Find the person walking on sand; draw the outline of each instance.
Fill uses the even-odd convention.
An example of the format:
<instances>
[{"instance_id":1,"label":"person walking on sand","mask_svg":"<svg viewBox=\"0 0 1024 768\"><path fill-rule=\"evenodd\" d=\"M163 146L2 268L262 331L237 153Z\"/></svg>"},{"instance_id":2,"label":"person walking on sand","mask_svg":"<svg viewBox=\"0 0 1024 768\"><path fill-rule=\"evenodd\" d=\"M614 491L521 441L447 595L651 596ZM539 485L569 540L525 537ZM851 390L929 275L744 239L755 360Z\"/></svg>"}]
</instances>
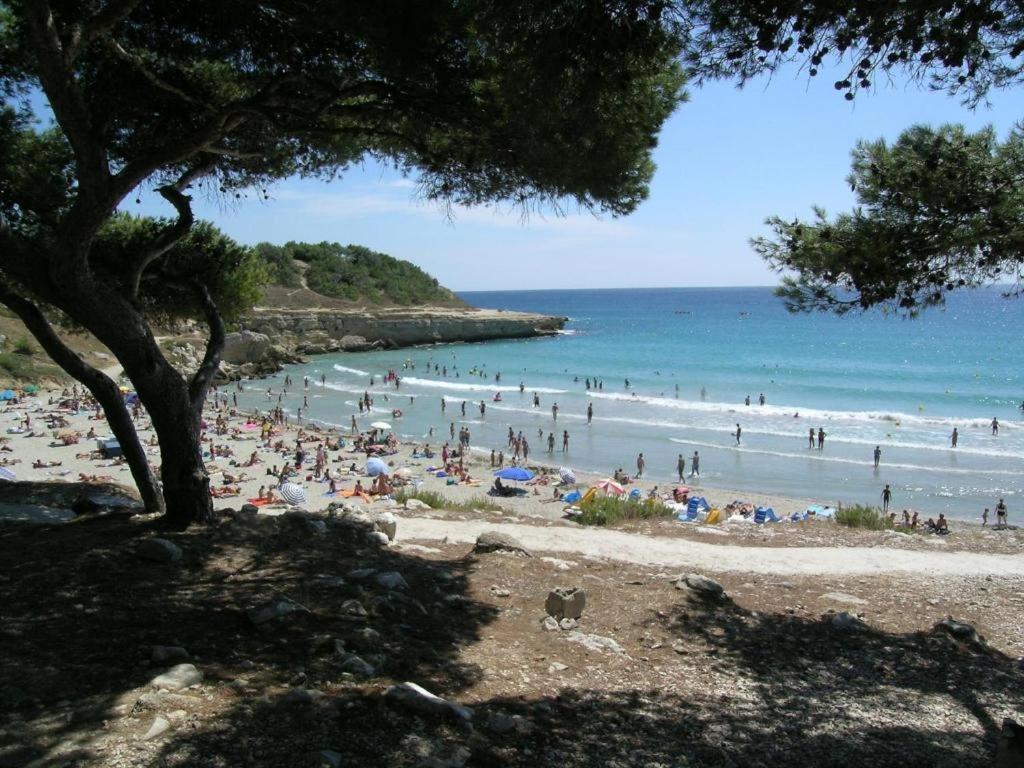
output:
<instances>
[{"instance_id":1,"label":"person walking on sand","mask_svg":"<svg viewBox=\"0 0 1024 768\"><path fill-rule=\"evenodd\" d=\"M886 484L883 490L881 495L883 506L883 512L888 512L892 494L891 492L890 485Z\"/></svg>"},{"instance_id":2,"label":"person walking on sand","mask_svg":"<svg viewBox=\"0 0 1024 768\"><path fill-rule=\"evenodd\" d=\"M880 464L881 452L880 446L876 445L873 455L874 459L874 468L878 469Z\"/></svg>"},{"instance_id":3,"label":"person walking on sand","mask_svg":"<svg viewBox=\"0 0 1024 768\"><path fill-rule=\"evenodd\" d=\"M591 424L593 416L593 407L592 403L588 403L587 412L587 421L588 425Z\"/></svg>"},{"instance_id":4,"label":"person walking on sand","mask_svg":"<svg viewBox=\"0 0 1024 768\"><path fill-rule=\"evenodd\" d=\"M696 450L692 456L691 463L691 470L690 477L700 476L700 459L699 454Z\"/></svg>"},{"instance_id":5,"label":"person walking on sand","mask_svg":"<svg viewBox=\"0 0 1024 768\"><path fill-rule=\"evenodd\" d=\"M991 425L991 434L994 436L998 436L999 430L999 423L997 418L993 418Z\"/></svg>"},{"instance_id":6,"label":"person walking on sand","mask_svg":"<svg viewBox=\"0 0 1024 768\"><path fill-rule=\"evenodd\" d=\"M813 427L809 428L808 439L809 443L808 445L809 449L813 449L815 446L815 431Z\"/></svg>"},{"instance_id":7,"label":"person walking on sand","mask_svg":"<svg viewBox=\"0 0 1024 768\"><path fill-rule=\"evenodd\" d=\"M817 444L818 450L823 450L825 439L826 434L823 428L819 428L817 438Z\"/></svg>"},{"instance_id":8,"label":"person walking on sand","mask_svg":"<svg viewBox=\"0 0 1024 768\"><path fill-rule=\"evenodd\" d=\"M685 467L686 463L684 458L683 458L682 454L678 454L677 461L677 473L679 482L683 482L685 473Z\"/></svg>"},{"instance_id":9,"label":"person walking on sand","mask_svg":"<svg viewBox=\"0 0 1024 768\"><path fill-rule=\"evenodd\" d=\"M645 460L642 452L637 456L636 466L637 464L637 471L636 478L639 479L643 474L645 466Z\"/></svg>"},{"instance_id":10,"label":"person walking on sand","mask_svg":"<svg viewBox=\"0 0 1024 768\"><path fill-rule=\"evenodd\" d=\"M983 527L987 526L988 522L989 514L989 508L984 508L982 515L982 525Z\"/></svg>"},{"instance_id":11,"label":"person walking on sand","mask_svg":"<svg viewBox=\"0 0 1024 768\"><path fill-rule=\"evenodd\" d=\"M951 447L956 449L958 442L958 428L954 427L951 437Z\"/></svg>"},{"instance_id":12,"label":"person walking on sand","mask_svg":"<svg viewBox=\"0 0 1024 768\"><path fill-rule=\"evenodd\" d=\"M565 453L569 450L569 434L567 430L563 430L562 447L562 452Z\"/></svg>"},{"instance_id":13,"label":"person walking on sand","mask_svg":"<svg viewBox=\"0 0 1024 768\"><path fill-rule=\"evenodd\" d=\"M996 506L996 527L1005 528L1007 524L1007 507L1003 498L1000 498Z\"/></svg>"},{"instance_id":14,"label":"person walking on sand","mask_svg":"<svg viewBox=\"0 0 1024 768\"><path fill-rule=\"evenodd\" d=\"M741 442L741 433L742 431L740 426L737 422L736 428L734 435L736 441L736 445L739 446Z\"/></svg>"}]
</instances>

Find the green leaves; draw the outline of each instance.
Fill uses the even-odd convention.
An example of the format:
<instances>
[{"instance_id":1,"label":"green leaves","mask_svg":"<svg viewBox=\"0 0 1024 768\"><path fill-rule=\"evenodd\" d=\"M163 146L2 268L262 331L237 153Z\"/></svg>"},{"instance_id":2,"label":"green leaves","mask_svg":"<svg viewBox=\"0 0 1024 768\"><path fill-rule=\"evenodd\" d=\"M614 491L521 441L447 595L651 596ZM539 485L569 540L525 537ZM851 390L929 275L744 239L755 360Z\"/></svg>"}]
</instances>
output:
<instances>
[{"instance_id":1,"label":"green leaves","mask_svg":"<svg viewBox=\"0 0 1024 768\"><path fill-rule=\"evenodd\" d=\"M779 292L793 311L823 309L840 312L880 305L908 314L941 302L948 291L1017 277L1024 259L1024 134L1017 128L1001 144L990 127L970 135L962 126L947 125L938 128L915 126L902 133L891 147L884 141L860 142L852 153L851 185L855 188L859 205L853 212L830 219L818 208L812 222L768 220L774 236L751 241L756 251L784 276Z\"/></svg>"}]
</instances>

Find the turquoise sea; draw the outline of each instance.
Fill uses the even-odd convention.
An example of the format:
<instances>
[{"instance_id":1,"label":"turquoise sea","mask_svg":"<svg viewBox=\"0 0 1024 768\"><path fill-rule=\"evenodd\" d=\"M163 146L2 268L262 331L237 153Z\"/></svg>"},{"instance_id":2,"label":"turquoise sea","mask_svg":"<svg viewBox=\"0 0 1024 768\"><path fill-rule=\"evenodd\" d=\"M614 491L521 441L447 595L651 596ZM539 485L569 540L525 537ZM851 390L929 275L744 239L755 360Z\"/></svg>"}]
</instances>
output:
<instances>
[{"instance_id":1,"label":"turquoise sea","mask_svg":"<svg viewBox=\"0 0 1024 768\"><path fill-rule=\"evenodd\" d=\"M293 413L302 401L302 376L311 376L308 417L348 428L358 395L369 389L375 408L360 424L389 417L393 407L404 411L394 426L404 436L424 441L432 425L439 446L452 423L468 425L475 449L505 448L509 425L529 437L532 458L545 459L547 433L556 431L556 463L609 474L618 466L634 473L637 453L644 452L649 478L667 483L674 478L677 454L701 453L701 481L708 486L736 489L756 503L759 492L814 498L823 502L877 503L884 484L892 485L894 506L973 519L1005 495L1011 516L1024 484L1024 424L1019 406L1024 398L1024 305L993 288L952 295L947 305L911 321L877 312L843 317L789 314L769 288L659 289L480 292L461 294L472 305L570 316L565 333L547 338L323 356L287 370L297 382L283 402ZM247 405L267 408L266 387L280 391L284 373L265 382L252 382L244 398ZM826 431L824 450L808 449L808 429ZM381 384L382 374L392 368L402 377L400 390ZM567 428L571 450L562 456L560 435ZM878 470L872 466L875 445L883 452ZM604 383L600 390L585 389L586 378ZM949 447L953 428L959 431L959 447ZM593 403L593 424L586 425L587 403ZM999 436L991 435L991 419L999 420ZM733 436L737 422L743 428L740 445ZM448 367L448 377L434 372L434 365ZM448 401L447 414L441 415L441 397ZM557 425L550 409L558 402Z\"/></svg>"}]
</instances>

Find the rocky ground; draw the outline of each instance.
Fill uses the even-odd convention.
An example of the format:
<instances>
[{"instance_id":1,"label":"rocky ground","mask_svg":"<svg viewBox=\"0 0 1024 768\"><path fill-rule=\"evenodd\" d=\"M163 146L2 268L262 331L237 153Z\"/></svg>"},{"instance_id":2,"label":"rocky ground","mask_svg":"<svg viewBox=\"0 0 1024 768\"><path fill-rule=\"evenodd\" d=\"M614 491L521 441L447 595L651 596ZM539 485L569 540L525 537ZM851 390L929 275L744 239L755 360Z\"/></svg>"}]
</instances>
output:
<instances>
[{"instance_id":1,"label":"rocky ground","mask_svg":"<svg viewBox=\"0 0 1024 768\"><path fill-rule=\"evenodd\" d=\"M394 519L384 515L373 526L363 515L255 517L234 514L208 528L169 534L143 518L90 517L54 527L7 522L0 535L0 766L679 766L851 766L990 766L1003 717L1024 714L1021 579L936 579L922 584L889 577L764 579L739 573L704 572L713 581L601 559L515 552L499 540L494 551L474 551L474 545L407 541L383 545ZM545 600L553 587L582 587L587 599L579 620L545 621ZM412 682L443 700L396 685Z\"/></svg>"}]
</instances>

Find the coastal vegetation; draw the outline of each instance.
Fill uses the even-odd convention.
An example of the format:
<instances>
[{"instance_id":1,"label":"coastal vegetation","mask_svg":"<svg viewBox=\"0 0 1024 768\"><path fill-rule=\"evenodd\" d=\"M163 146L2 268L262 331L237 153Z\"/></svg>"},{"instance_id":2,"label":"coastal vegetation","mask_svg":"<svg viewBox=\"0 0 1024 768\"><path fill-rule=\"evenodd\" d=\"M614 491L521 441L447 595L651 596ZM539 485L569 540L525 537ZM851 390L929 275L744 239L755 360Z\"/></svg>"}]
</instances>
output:
<instances>
[{"instance_id":1,"label":"coastal vegetation","mask_svg":"<svg viewBox=\"0 0 1024 768\"><path fill-rule=\"evenodd\" d=\"M304 270L307 287L319 294L340 299L371 304L450 306L463 306L463 302L449 290L440 285L436 279L412 263L360 246L326 242L310 243L288 242L281 246L261 243L254 247L271 269L271 279L274 284L290 287L300 287Z\"/></svg>"},{"instance_id":2,"label":"coastal vegetation","mask_svg":"<svg viewBox=\"0 0 1024 768\"><path fill-rule=\"evenodd\" d=\"M368 155L414 175L424 197L456 204L574 202L588 210L626 215L645 199L654 168L651 156L661 125L684 99L679 37L660 3L580 7L574 3L410 3L399 13L387 5L281 1L271 8L230 1L211 16L206 3L130 1L53 7L47 2L0 5L0 272L0 301L18 315L52 359L95 394L123 446L148 510L163 511L177 528L212 519L210 484L199 450L200 413L223 350L225 316L209 281L217 275L199 255L179 263L174 250L195 227L191 200L196 187L232 201L265 194L269 184L296 175L333 179ZM162 489L149 471L115 381L67 348L43 311L51 307L93 334L116 357L151 417L160 440ZM169 278L167 299L182 300L210 329L200 370L186 378L163 354L150 324L154 310L167 311L169 302L145 295L147 284L165 284L156 271ZM103 234L119 208L144 188L155 189L176 218L139 226L132 247L105 260ZM32 110L41 101L54 120Z\"/></svg>"},{"instance_id":3,"label":"coastal vegetation","mask_svg":"<svg viewBox=\"0 0 1024 768\"><path fill-rule=\"evenodd\" d=\"M648 499L619 498L611 496L594 495L594 497L580 503L581 514L574 519L581 524L603 526L629 520L671 517L676 513L658 499Z\"/></svg>"},{"instance_id":4,"label":"coastal vegetation","mask_svg":"<svg viewBox=\"0 0 1024 768\"><path fill-rule=\"evenodd\" d=\"M462 501L454 501L446 497L441 493L427 489L409 488L401 488L395 491L394 498L397 503L402 504L411 499L418 500L433 509L442 509L452 511L467 512L482 511L503 512L507 509L482 495Z\"/></svg>"},{"instance_id":5,"label":"coastal vegetation","mask_svg":"<svg viewBox=\"0 0 1024 768\"><path fill-rule=\"evenodd\" d=\"M856 528L870 530L885 530L894 528L890 518L882 512L879 508L865 505L852 505L839 508L835 515L835 519L838 524L851 528Z\"/></svg>"}]
</instances>

